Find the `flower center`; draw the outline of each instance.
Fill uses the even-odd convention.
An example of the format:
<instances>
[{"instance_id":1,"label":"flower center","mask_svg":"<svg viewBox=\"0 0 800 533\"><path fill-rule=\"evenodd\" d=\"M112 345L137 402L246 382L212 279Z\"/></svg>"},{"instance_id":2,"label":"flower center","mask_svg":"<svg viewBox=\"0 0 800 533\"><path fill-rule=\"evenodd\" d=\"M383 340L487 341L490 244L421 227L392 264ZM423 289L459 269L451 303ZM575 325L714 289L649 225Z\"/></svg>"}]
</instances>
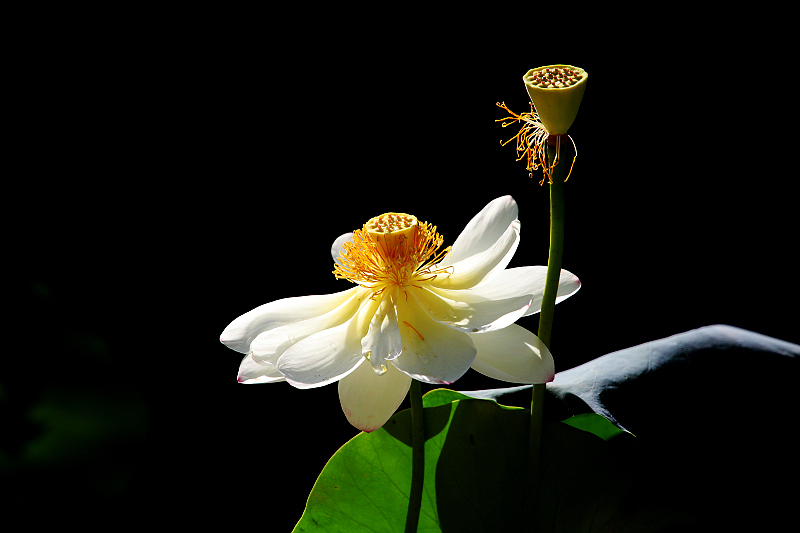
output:
<instances>
[{"instance_id":1,"label":"flower center","mask_svg":"<svg viewBox=\"0 0 800 533\"><path fill-rule=\"evenodd\" d=\"M413 240L419 226L416 217L402 213L386 213L380 216L371 219L363 226L372 242L377 242L388 249L400 246L405 246Z\"/></svg>"},{"instance_id":2,"label":"flower center","mask_svg":"<svg viewBox=\"0 0 800 533\"><path fill-rule=\"evenodd\" d=\"M368 221L361 230L356 230L351 241L344 243L340 256L336 261L333 273L337 279L345 279L374 290L373 296L380 294L389 286L397 286L402 289L408 286L431 280L452 269L438 269L434 267L451 248L436 252L443 242L443 237L436 232L436 227L405 213L385 213Z\"/></svg>"}]
</instances>

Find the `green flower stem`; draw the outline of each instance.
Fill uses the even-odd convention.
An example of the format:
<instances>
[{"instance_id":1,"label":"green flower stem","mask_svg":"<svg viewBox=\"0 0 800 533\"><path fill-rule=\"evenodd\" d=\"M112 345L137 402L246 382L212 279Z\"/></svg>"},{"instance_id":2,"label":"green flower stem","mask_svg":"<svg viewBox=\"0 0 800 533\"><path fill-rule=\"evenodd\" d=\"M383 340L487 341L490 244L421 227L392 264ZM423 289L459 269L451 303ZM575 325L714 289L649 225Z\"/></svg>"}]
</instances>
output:
<instances>
[{"instance_id":1,"label":"green flower stem","mask_svg":"<svg viewBox=\"0 0 800 533\"><path fill-rule=\"evenodd\" d=\"M554 309L560 275L563 253L564 227L564 170L568 163L564 158L563 150L559 157L559 162L552 172L552 182L550 186L550 246L546 278L541 311L540 310L538 337L550 349ZM546 384L533 384L532 389L531 420L530 429L528 468L529 499L528 503L533 519L537 516L536 502L540 500L538 496L541 490L541 485L538 481L539 473L544 396L546 388ZM547 141L547 162L549 166L558 153L554 136Z\"/></svg>"},{"instance_id":2,"label":"green flower stem","mask_svg":"<svg viewBox=\"0 0 800 533\"><path fill-rule=\"evenodd\" d=\"M417 379L412 379L409 394L411 406L412 426L412 473L410 497L406 520L405 533L416 533L418 525L421 506L424 481L424 470L425 466L424 453L425 438L424 429L423 406L421 388L421 384Z\"/></svg>"},{"instance_id":3,"label":"green flower stem","mask_svg":"<svg viewBox=\"0 0 800 533\"><path fill-rule=\"evenodd\" d=\"M564 237L564 171L569 162L565 160L562 152L559 156L559 164L553 169L552 180L550 187L550 246L547 272L539 323L538 336L543 343L550 349L553 318L562 262ZM548 141L547 150L548 165L556 155L556 146L551 146Z\"/></svg>"}]
</instances>

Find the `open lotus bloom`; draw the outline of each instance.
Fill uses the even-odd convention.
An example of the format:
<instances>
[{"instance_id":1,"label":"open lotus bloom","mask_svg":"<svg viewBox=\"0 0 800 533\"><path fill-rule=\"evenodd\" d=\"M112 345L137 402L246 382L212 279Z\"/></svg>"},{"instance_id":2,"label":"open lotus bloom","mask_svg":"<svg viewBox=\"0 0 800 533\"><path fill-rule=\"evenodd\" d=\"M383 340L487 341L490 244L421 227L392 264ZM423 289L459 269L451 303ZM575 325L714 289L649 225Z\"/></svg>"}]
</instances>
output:
<instances>
[{"instance_id":1,"label":"open lotus bloom","mask_svg":"<svg viewBox=\"0 0 800 533\"><path fill-rule=\"evenodd\" d=\"M514 323L517 319L540 311L547 266L534 266L506 269L520 241L520 225L516 203L509 195L492 201L471 220L451 248L438 251L444 241L433 226L404 213L388 213L372 219L360 230L340 236L332 246L335 277L355 282L356 286L335 294L293 297L267 303L235 319L222 333L220 342L246 355L240 365L238 380L243 383L268 383L286 380L296 388L311 388L337 382L342 409L352 425L368 433L382 426L402 403L413 379L435 384L449 384L460 378L470 367L494 379L518 383L544 383L554 379L554 362L550 353L534 334ZM581 285L577 277L562 269L557 302L575 293Z\"/></svg>"}]
</instances>

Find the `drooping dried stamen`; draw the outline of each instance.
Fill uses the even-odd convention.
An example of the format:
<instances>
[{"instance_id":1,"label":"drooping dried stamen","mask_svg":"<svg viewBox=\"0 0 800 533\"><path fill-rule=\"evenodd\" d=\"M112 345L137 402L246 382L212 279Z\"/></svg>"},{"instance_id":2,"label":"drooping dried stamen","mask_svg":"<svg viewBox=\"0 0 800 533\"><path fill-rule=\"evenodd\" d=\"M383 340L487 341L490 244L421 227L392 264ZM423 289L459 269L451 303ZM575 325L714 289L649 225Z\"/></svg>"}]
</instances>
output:
<instances>
[{"instance_id":1,"label":"drooping dried stamen","mask_svg":"<svg viewBox=\"0 0 800 533\"><path fill-rule=\"evenodd\" d=\"M420 282L429 281L446 272L451 272L449 268L437 269L436 266L450 249L450 246L437 253L444 240L436 231L436 227L403 213L388 213L370 219L361 230L356 230L351 241L344 243L333 272L337 279L345 279L373 290L373 297L379 295L389 286L396 285L402 289Z\"/></svg>"},{"instance_id":2,"label":"drooping dried stamen","mask_svg":"<svg viewBox=\"0 0 800 533\"><path fill-rule=\"evenodd\" d=\"M512 116L494 120L501 123L501 127L506 127L518 122L522 125L517 135L500 144L504 146L516 138L517 161L527 157L526 168L529 172L529 177L533 178L533 171L541 168L543 172L543 177L539 184L543 185L546 180L552 184L552 171L559 162L558 154L561 150L557 150L557 155L549 166L546 161L546 143L550 135L543 126L534 110L532 102L530 105L531 109L530 113L523 113L519 115L510 110L504 103L496 103L496 105L510 113ZM564 181L567 181L571 173L577 153L575 148L575 155L567 177ZM557 136L556 141L560 149L560 136Z\"/></svg>"}]
</instances>

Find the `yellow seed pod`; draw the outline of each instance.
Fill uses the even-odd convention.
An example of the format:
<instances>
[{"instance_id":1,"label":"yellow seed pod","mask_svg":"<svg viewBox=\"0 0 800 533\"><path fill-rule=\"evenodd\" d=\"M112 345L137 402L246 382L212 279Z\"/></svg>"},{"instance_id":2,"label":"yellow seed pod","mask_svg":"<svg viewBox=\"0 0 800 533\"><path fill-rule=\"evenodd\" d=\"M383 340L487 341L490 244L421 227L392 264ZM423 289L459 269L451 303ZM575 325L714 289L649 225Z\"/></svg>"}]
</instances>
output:
<instances>
[{"instance_id":1,"label":"yellow seed pod","mask_svg":"<svg viewBox=\"0 0 800 533\"><path fill-rule=\"evenodd\" d=\"M584 94L588 75L583 69L568 65L551 65L529 70L522 78L540 121L550 135L559 135L566 134L574 121Z\"/></svg>"},{"instance_id":2,"label":"yellow seed pod","mask_svg":"<svg viewBox=\"0 0 800 533\"><path fill-rule=\"evenodd\" d=\"M406 243L412 243L417 230L418 222L417 218L412 215L391 212L372 218L364 225L364 229L369 237L371 241L380 243L387 247L388 250L396 249L399 245Z\"/></svg>"}]
</instances>

